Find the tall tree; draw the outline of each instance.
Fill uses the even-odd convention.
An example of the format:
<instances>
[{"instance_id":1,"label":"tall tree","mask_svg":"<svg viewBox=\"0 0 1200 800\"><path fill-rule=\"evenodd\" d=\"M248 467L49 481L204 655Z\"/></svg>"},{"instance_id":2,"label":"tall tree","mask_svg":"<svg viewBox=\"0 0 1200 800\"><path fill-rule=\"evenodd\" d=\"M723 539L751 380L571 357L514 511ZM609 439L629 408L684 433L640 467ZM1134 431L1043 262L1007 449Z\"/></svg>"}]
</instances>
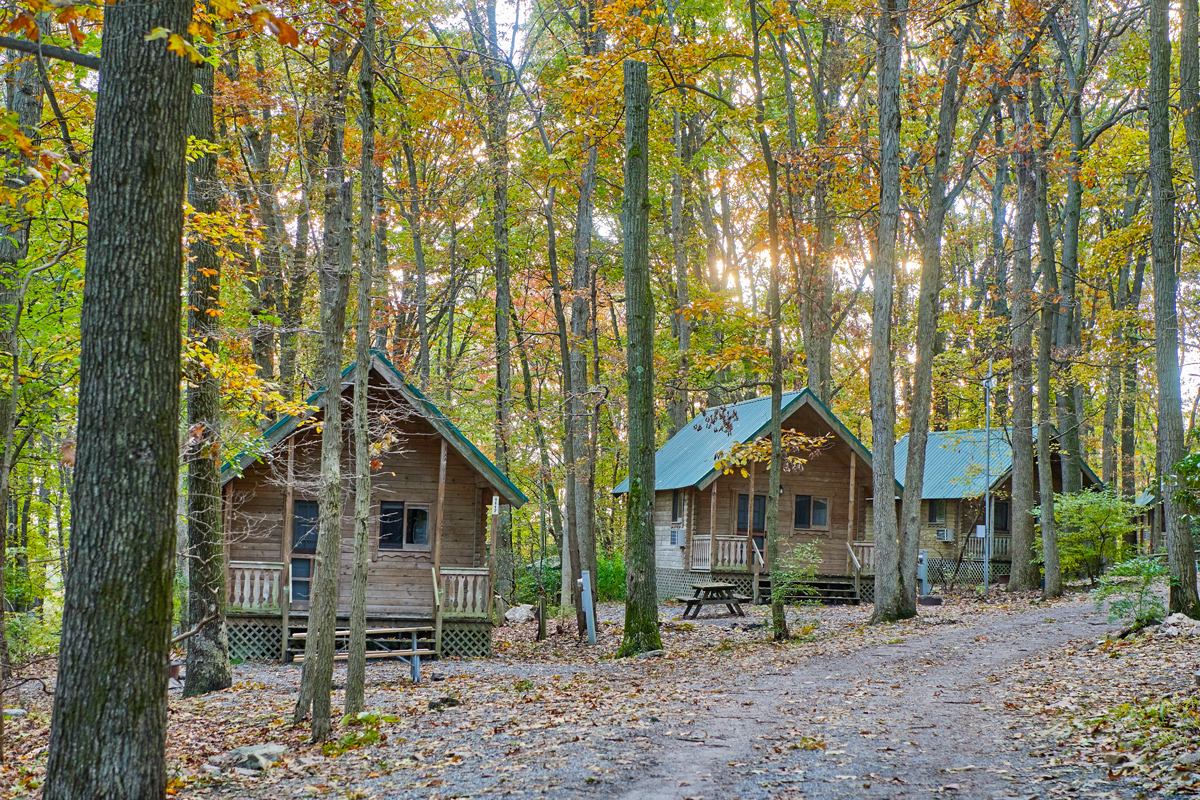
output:
<instances>
[{"instance_id":1,"label":"tall tree","mask_svg":"<svg viewBox=\"0 0 1200 800\"><path fill-rule=\"evenodd\" d=\"M661 648L658 614L655 561L655 534L653 520L655 488L655 439L653 365L654 341L654 302L650 278L649 245L649 118L650 96L646 63L626 59L624 63L625 131L625 177L622 213L628 361L629 483L626 511L626 600L624 634L618 655L623 657Z\"/></svg>"},{"instance_id":2,"label":"tall tree","mask_svg":"<svg viewBox=\"0 0 1200 800\"><path fill-rule=\"evenodd\" d=\"M220 456L220 381L202 361L192 366L194 377L187 385L188 435L185 456L187 468L187 529L188 619L195 632L187 641L187 664L184 695L192 696L230 687L232 676L226 625L225 548L221 511ZM187 336L215 355L218 348L221 261L215 244L198 232L190 243L191 256L188 268ZM221 190L216 177L217 153L206 151L188 164L188 201L197 215L213 215L218 211ZM207 61L196 69L190 116L190 135L197 141L216 142L213 109L214 69Z\"/></svg>"},{"instance_id":3,"label":"tall tree","mask_svg":"<svg viewBox=\"0 0 1200 800\"><path fill-rule=\"evenodd\" d=\"M1190 528L1181 518L1181 508L1175 496L1180 487L1174 467L1185 455L1180 379L1177 305L1178 287L1175 266L1175 201L1171 160L1170 98L1171 46L1169 35L1169 0L1151 0L1148 16L1148 31L1150 62L1147 98L1147 111L1152 217L1151 251L1153 271L1155 318L1155 357L1158 388L1157 431L1158 468L1162 479L1162 504L1166 525L1166 539L1172 583L1170 590L1170 610L1200 618L1200 598L1197 593L1195 554Z\"/></svg>"},{"instance_id":4,"label":"tall tree","mask_svg":"<svg viewBox=\"0 0 1200 800\"><path fill-rule=\"evenodd\" d=\"M302 674L294 718L298 722L311 710L311 734L313 742L325 741L331 730L331 698L339 571L342 510L342 355L351 263L352 183L345 178L344 145L347 75L351 60L345 37L340 35L329 44L330 117L324 197L325 211L322 261L320 269L321 310L321 364L324 387L321 458L320 462L318 534Z\"/></svg>"},{"instance_id":5,"label":"tall tree","mask_svg":"<svg viewBox=\"0 0 1200 800\"><path fill-rule=\"evenodd\" d=\"M755 84L756 132L760 151L768 176L768 232L770 269L768 281L768 314L770 318L771 386L769 432L771 443L765 515L767 559L769 564L779 564L779 496L781 492L782 450L782 344L780 291L779 170L765 126L766 122L761 48L759 8L757 0L751 0L752 62ZM775 641L785 640L788 634L782 594L772 592L772 628Z\"/></svg>"},{"instance_id":6,"label":"tall tree","mask_svg":"<svg viewBox=\"0 0 1200 800\"><path fill-rule=\"evenodd\" d=\"M371 472L369 442L368 394L373 296L373 237L375 129L374 64L376 17L375 0L364 0L364 25L361 41L362 50L358 83L361 106L360 126L362 137L358 247L360 261L357 300L356 353L353 417L355 465L355 519L354 562L352 578L349 654L344 706L347 715L357 714L364 709L366 673L366 597L369 563L369 526L371 506Z\"/></svg>"},{"instance_id":7,"label":"tall tree","mask_svg":"<svg viewBox=\"0 0 1200 800\"><path fill-rule=\"evenodd\" d=\"M872 621L877 623L914 616L916 586L908 577L909 569L902 561L902 551L894 502L895 386L892 368L891 334L900 192L900 70L904 31L906 0L880 0L880 17L877 28L877 63L879 130L879 177L880 193L873 274L874 290L869 377L871 407L874 497L873 530L876 552L875 603Z\"/></svg>"},{"instance_id":8,"label":"tall tree","mask_svg":"<svg viewBox=\"0 0 1200 800\"><path fill-rule=\"evenodd\" d=\"M89 196L89 226L82 316L78 435L70 570L67 574L60 651L44 795L49 800L164 797L167 786L165 746L175 544L181 334L180 303L187 132L192 90L193 64L168 49L167 39L148 40L147 32L160 28L186 32L194 4L178 0L146 4L125 1L105 5L101 57L104 72L98 86Z\"/></svg>"},{"instance_id":9,"label":"tall tree","mask_svg":"<svg viewBox=\"0 0 1200 800\"><path fill-rule=\"evenodd\" d=\"M1014 144L1017 190L1017 213L1013 235L1013 281L1011 311L1011 359L1013 367L1012 434L1011 572L1009 591L1027 591L1038 587L1041 575L1033 554L1034 536L1032 510L1034 506L1034 460L1032 340L1033 332L1031 239L1036 217L1036 175L1032 127L1027 96L1023 93L1013 99ZM1045 471L1049 472L1049 462L1045 462Z\"/></svg>"}]
</instances>

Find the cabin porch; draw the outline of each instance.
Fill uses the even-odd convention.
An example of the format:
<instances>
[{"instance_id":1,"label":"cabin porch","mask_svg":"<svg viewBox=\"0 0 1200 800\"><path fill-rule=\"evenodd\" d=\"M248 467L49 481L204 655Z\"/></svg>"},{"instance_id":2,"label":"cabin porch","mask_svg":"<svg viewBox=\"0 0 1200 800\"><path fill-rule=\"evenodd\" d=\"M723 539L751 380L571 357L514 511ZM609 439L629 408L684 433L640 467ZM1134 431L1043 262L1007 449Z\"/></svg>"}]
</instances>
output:
<instances>
[{"instance_id":1,"label":"cabin porch","mask_svg":"<svg viewBox=\"0 0 1200 800\"><path fill-rule=\"evenodd\" d=\"M427 583L431 601L425 608L409 609L402 613L367 610L367 629L397 630L420 629L417 638L440 656L482 657L490 655L493 612L492 576L489 568L444 567L439 570L431 569ZM240 659L276 659L286 662L303 650L303 638L297 636L308 628L307 603L291 601L293 584L285 562L229 561L227 575L227 617L231 654ZM349 608L340 604L337 613L337 627L341 629L349 626Z\"/></svg>"}]
</instances>

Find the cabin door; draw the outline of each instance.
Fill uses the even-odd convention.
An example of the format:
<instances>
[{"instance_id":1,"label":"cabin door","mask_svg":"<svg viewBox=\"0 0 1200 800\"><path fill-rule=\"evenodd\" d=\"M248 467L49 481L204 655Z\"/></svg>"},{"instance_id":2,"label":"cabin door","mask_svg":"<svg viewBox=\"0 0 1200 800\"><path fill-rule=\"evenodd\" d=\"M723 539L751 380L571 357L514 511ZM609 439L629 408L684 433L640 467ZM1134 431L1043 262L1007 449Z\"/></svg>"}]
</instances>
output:
<instances>
[{"instance_id":1,"label":"cabin door","mask_svg":"<svg viewBox=\"0 0 1200 800\"><path fill-rule=\"evenodd\" d=\"M751 538L753 545L749 558L749 564L763 564L766 550L765 535L766 495L756 493L754 497L753 512L753 530ZM749 533L747 525L751 522L749 512L749 494L738 494L737 532L738 536L745 536Z\"/></svg>"},{"instance_id":2,"label":"cabin door","mask_svg":"<svg viewBox=\"0 0 1200 800\"><path fill-rule=\"evenodd\" d=\"M290 609L296 611L307 611L310 606L311 586L314 570L318 527L319 509L318 503L313 501L295 500L293 506L290 558Z\"/></svg>"}]
</instances>

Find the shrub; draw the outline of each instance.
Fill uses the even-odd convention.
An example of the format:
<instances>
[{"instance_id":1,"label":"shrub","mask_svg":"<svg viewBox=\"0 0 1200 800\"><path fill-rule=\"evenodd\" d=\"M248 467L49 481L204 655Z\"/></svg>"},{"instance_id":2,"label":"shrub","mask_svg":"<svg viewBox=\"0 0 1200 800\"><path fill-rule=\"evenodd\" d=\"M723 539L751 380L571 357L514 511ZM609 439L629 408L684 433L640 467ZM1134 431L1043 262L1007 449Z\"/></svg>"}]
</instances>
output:
<instances>
[{"instance_id":1,"label":"shrub","mask_svg":"<svg viewBox=\"0 0 1200 800\"><path fill-rule=\"evenodd\" d=\"M1154 589L1155 585L1169 576L1169 569L1164 562L1149 556L1140 556L1116 563L1099 582L1101 587L1096 591L1097 609L1102 611L1104 603L1108 601L1109 621L1123 620L1139 629L1164 618L1167 610L1162 598Z\"/></svg>"},{"instance_id":2,"label":"shrub","mask_svg":"<svg viewBox=\"0 0 1200 800\"><path fill-rule=\"evenodd\" d=\"M786 601L790 599L810 597L818 593L812 584L822 559L816 542L805 542L794 546L773 565L770 575L771 581L772 600Z\"/></svg>"},{"instance_id":3,"label":"shrub","mask_svg":"<svg viewBox=\"0 0 1200 800\"><path fill-rule=\"evenodd\" d=\"M1107 565L1120 561L1124 557L1126 535L1137 529L1133 522L1137 510L1131 502L1109 490L1054 495L1054 514L1057 531L1061 570L1065 574L1084 575L1094 584ZM1041 555L1040 527L1037 549ZM1032 513L1038 514L1040 510L1035 508Z\"/></svg>"},{"instance_id":4,"label":"shrub","mask_svg":"<svg viewBox=\"0 0 1200 800\"><path fill-rule=\"evenodd\" d=\"M617 552L610 555L601 553L597 555L597 587L598 601L609 602L618 602L626 600L626 571L623 553Z\"/></svg>"}]
</instances>

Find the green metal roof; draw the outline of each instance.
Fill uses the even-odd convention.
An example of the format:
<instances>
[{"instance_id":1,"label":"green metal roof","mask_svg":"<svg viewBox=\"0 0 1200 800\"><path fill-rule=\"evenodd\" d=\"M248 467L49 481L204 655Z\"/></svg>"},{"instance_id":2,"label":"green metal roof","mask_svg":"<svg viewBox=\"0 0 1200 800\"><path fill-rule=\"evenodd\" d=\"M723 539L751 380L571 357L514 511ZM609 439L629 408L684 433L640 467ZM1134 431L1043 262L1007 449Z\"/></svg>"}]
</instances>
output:
<instances>
[{"instance_id":1,"label":"green metal roof","mask_svg":"<svg viewBox=\"0 0 1200 800\"><path fill-rule=\"evenodd\" d=\"M371 348L371 366L407 399L453 448L485 477L489 482L509 503L518 508L529 500L445 415L442 411L409 382L381 351ZM307 416L288 416L273 424L263 435L270 449L292 433ZM226 463L222 468L222 485L230 481L258 458L253 455L238 455L234 463ZM324 400L324 386L308 397L307 405L321 407ZM354 364L350 364L342 372L343 385L354 368Z\"/></svg>"},{"instance_id":2,"label":"green metal roof","mask_svg":"<svg viewBox=\"0 0 1200 800\"><path fill-rule=\"evenodd\" d=\"M714 463L716 454L730 449L734 444L754 440L763 435L770 422L771 400L769 396L707 409L693 419L665 443L655 454L655 491L692 487L704 489L718 476ZM810 405L833 429L845 441L870 465L871 453L851 431L807 388L801 391L783 393L780 413L785 420L803 405ZM613 490L614 496L628 492L628 477Z\"/></svg>"},{"instance_id":3,"label":"green metal roof","mask_svg":"<svg viewBox=\"0 0 1200 800\"><path fill-rule=\"evenodd\" d=\"M922 499L960 499L984 495L988 436L985 428L953 431L929 431L926 448L924 480L922 490ZM991 472L993 490L1008 478L1012 465L1011 430L1006 428L991 428ZM894 454L897 481L904 482L907 465L908 433L896 442ZM1086 478L1095 484L1101 484L1100 480L1085 462L1083 468Z\"/></svg>"}]
</instances>

